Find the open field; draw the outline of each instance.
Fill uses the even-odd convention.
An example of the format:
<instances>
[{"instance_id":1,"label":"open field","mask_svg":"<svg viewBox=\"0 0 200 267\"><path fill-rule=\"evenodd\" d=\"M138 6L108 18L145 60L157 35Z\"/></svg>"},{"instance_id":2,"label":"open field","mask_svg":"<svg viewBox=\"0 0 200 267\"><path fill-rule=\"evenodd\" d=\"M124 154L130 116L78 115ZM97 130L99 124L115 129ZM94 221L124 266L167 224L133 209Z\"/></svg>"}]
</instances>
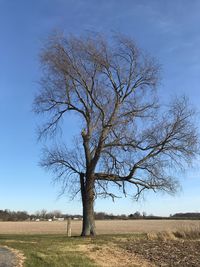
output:
<instances>
[{"instance_id":1,"label":"open field","mask_svg":"<svg viewBox=\"0 0 200 267\"><path fill-rule=\"evenodd\" d=\"M96 221L97 233L100 234L116 234L139 233L155 232L168 231L173 231L185 228L190 228L188 229L196 228L200 228L200 221L190 220L105 220L101 221ZM0 222L0 234L65 234L67 229L67 221L62 222L58 222ZM72 221L72 235L79 235L81 231L81 227L82 221Z\"/></svg>"},{"instance_id":2,"label":"open field","mask_svg":"<svg viewBox=\"0 0 200 267\"><path fill-rule=\"evenodd\" d=\"M81 221L72 221L72 233L73 237L67 237L66 232L68 222L0 222L0 249L10 249L16 256L18 262L17 267L71 267L140 267L171 266L200 267L200 261L199 253L200 247L200 221L170 220L108 220L106 221L96 221L96 223L99 235L94 238L82 238L78 236L81 230Z\"/></svg>"},{"instance_id":3,"label":"open field","mask_svg":"<svg viewBox=\"0 0 200 267\"><path fill-rule=\"evenodd\" d=\"M168 233L168 236L164 235L163 238L158 238L157 234L153 233L150 237L145 234L111 235L101 235L94 238L68 237L64 235L0 235L0 248L10 248L18 257L18 262L17 267L103 267L154 267L159 266L200 267L200 256L199 258L200 243L199 239L182 238L178 238ZM200 237L200 231L197 236Z\"/></svg>"}]
</instances>

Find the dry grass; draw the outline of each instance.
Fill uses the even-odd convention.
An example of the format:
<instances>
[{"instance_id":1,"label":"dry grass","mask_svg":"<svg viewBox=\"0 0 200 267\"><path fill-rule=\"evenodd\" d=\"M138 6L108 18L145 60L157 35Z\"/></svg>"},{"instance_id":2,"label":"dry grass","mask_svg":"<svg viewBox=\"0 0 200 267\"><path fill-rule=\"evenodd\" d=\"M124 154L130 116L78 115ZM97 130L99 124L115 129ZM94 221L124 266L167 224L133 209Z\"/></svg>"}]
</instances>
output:
<instances>
[{"instance_id":1,"label":"dry grass","mask_svg":"<svg viewBox=\"0 0 200 267\"><path fill-rule=\"evenodd\" d=\"M147 233L147 239L150 240L157 240L164 241L171 240L175 240L177 239L174 234L173 232L167 231L162 231L164 232L152 233Z\"/></svg>"},{"instance_id":2,"label":"dry grass","mask_svg":"<svg viewBox=\"0 0 200 267\"><path fill-rule=\"evenodd\" d=\"M173 240L181 239L192 240L200 240L200 228L199 226L195 227L196 226L190 227L192 226L187 225L187 227L183 227L178 229L175 229L171 231L153 232L147 233L147 239L150 240L158 240L162 241Z\"/></svg>"},{"instance_id":3,"label":"dry grass","mask_svg":"<svg viewBox=\"0 0 200 267\"><path fill-rule=\"evenodd\" d=\"M154 267L155 265L146 260L139 256L132 253L130 253L126 250L121 248L112 242L110 242L106 244L97 245L99 244L93 245L90 244L78 246L80 250L87 253L87 256L97 264L97 266L106 267L117 267L115 266L124 267L141 267L139 266L148 267Z\"/></svg>"},{"instance_id":4,"label":"dry grass","mask_svg":"<svg viewBox=\"0 0 200 267\"><path fill-rule=\"evenodd\" d=\"M199 226L195 228L187 227L177 230L174 232L173 233L176 238L188 239L191 240L200 239L200 228Z\"/></svg>"},{"instance_id":5,"label":"dry grass","mask_svg":"<svg viewBox=\"0 0 200 267\"><path fill-rule=\"evenodd\" d=\"M153 233L164 232L174 232L176 236L184 229L189 229L190 234L191 236L193 231L196 232L198 228L200 236L200 221L184 220L105 220L103 221L96 221L97 233L100 234L115 234L140 233L144 233L144 232L152 234ZM67 232L67 221L62 222L0 222L0 234L63 234ZM81 231L81 221L72 221L72 235L79 235Z\"/></svg>"}]
</instances>

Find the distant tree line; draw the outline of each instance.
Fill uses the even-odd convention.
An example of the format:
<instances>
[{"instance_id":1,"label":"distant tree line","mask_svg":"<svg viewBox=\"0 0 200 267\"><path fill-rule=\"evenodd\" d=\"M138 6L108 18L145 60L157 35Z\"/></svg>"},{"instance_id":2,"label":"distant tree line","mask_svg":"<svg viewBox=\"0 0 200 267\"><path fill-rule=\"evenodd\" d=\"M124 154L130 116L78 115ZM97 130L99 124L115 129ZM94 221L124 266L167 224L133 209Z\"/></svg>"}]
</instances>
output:
<instances>
[{"instance_id":1,"label":"distant tree line","mask_svg":"<svg viewBox=\"0 0 200 267\"><path fill-rule=\"evenodd\" d=\"M152 214L147 215L146 212L139 213L141 212L137 211L134 213L132 213L128 215L123 214L119 215L108 214L104 212L96 212L95 215L95 219L98 220L114 219L131 220L129 219L135 220L140 219L153 220L157 220L168 219L166 220L174 219L178 220L179 219L200 219L200 213L177 213L168 217L158 216L156 216Z\"/></svg>"},{"instance_id":2,"label":"distant tree line","mask_svg":"<svg viewBox=\"0 0 200 267\"><path fill-rule=\"evenodd\" d=\"M123 220L136 219L145 219L155 217L157 216L151 215L147 215L146 212L141 213L138 211L134 212L136 213L132 213L128 215L124 214L117 215L109 214L108 214L104 212L96 212L95 215L95 219L98 220L115 219Z\"/></svg>"},{"instance_id":3,"label":"distant tree line","mask_svg":"<svg viewBox=\"0 0 200 267\"><path fill-rule=\"evenodd\" d=\"M26 211L11 211L7 209L3 210L0 210L0 221L23 221L27 220L30 216Z\"/></svg>"},{"instance_id":4,"label":"distant tree line","mask_svg":"<svg viewBox=\"0 0 200 267\"><path fill-rule=\"evenodd\" d=\"M170 216L171 218L176 219L200 219L200 213L198 212L188 212L186 213L177 213L173 215Z\"/></svg>"},{"instance_id":5,"label":"distant tree line","mask_svg":"<svg viewBox=\"0 0 200 267\"><path fill-rule=\"evenodd\" d=\"M74 215L62 214L62 212L58 210L48 212L47 210L43 209L39 211L37 211L33 214L30 214L26 211L11 211L7 209L3 210L0 210L0 221L25 221L44 220L55 220L61 218L66 219L69 217L73 218L72 219L76 218L78 219L82 217L83 216L78 215Z\"/></svg>"},{"instance_id":6,"label":"distant tree line","mask_svg":"<svg viewBox=\"0 0 200 267\"><path fill-rule=\"evenodd\" d=\"M71 218L76 220L77 219L82 219L82 216L78 214L77 215L63 214L61 211L57 210L52 211L48 212L47 210L43 209L39 211L37 211L33 214L30 214L26 211L11 211L7 209L3 210L0 210L0 221L30 221L41 220L45 221L50 220L56 220L60 218L64 219L64 220L70 217ZM169 220L176 219L174 220L185 219L200 219L200 213L197 212L193 213L188 212L186 213L176 213L168 217L156 216L152 214L148 215L144 212L140 213L139 211L134 212L136 213L132 213L128 215L124 214L115 215L113 214L109 214L105 212L95 212L95 219L98 220L128 220L132 219L133 220L141 219L152 220L150 219L157 220L165 219Z\"/></svg>"}]
</instances>

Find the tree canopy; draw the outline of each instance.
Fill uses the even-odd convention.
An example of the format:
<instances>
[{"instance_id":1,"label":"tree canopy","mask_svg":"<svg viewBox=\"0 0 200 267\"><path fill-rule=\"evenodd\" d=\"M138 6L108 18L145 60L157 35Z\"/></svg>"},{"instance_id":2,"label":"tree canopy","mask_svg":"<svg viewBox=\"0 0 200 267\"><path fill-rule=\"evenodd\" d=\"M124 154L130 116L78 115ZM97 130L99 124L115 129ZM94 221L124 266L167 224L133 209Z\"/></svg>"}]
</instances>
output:
<instances>
[{"instance_id":1,"label":"tree canopy","mask_svg":"<svg viewBox=\"0 0 200 267\"><path fill-rule=\"evenodd\" d=\"M84 37L66 36L51 36L41 52L41 63L43 67L43 75L41 81L41 90L35 98L34 106L36 113L48 113L47 122L40 130L40 136L49 136L53 137L56 133L61 121L65 121L65 113L78 114L80 121L80 131L72 150L68 149L67 145L59 144L54 147L45 150L42 162L42 166L54 172L56 178L63 183L63 188L75 188L74 193L81 192L87 230L82 232L83 235L94 233L94 212L93 207L94 199L98 196L115 198L116 194L112 192L112 184L124 194L133 186L133 194L137 200L144 190L163 191L174 194L178 186L178 180L173 174L174 168L184 167L191 162L198 152L198 135L193 119L194 112L185 97L177 97L164 107L159 104L159 96L156 91L160 78L160 68L156 61L139 49L131 38L120 35L109 41L101 35L97 34Z\"/></svg>"}]
</instances>

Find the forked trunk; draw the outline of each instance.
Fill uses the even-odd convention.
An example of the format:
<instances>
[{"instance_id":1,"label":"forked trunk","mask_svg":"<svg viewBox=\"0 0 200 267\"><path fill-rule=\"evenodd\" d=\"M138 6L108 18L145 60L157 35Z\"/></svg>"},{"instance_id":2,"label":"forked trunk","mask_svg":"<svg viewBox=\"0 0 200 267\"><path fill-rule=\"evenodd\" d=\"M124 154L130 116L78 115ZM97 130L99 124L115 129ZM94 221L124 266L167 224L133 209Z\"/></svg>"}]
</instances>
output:
<instances>
[{"instance_id":1,"label":"forked trunk","mask_svg":"<svg viewBox=\"0 0 200 267\"><path fill-rule=\"evenodd\" d=\"M85 179L84 174L81 174L80 178L81 180L81 188L82 200L83 212L83 216L82 231L81 236L95 236L96 234L95 224L94 215L94 191L93 182L89 181L86 182Z\"/></svg>"}]
</instances>

